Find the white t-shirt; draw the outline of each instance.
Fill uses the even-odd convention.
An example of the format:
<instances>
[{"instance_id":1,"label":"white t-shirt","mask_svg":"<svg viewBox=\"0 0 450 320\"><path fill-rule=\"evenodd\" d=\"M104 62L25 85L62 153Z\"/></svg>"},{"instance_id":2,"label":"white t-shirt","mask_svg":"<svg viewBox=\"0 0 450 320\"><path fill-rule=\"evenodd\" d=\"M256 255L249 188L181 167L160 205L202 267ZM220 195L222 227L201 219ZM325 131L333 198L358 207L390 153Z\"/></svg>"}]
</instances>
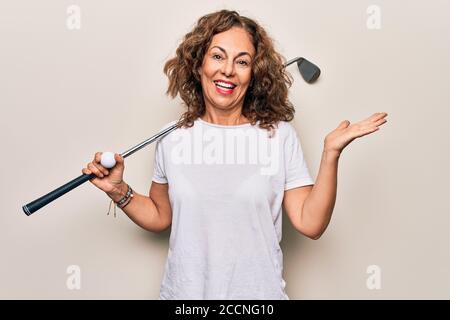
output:
<instances>
[{"instance_id":1,"label":"white t-shirt","mask_svg":"<svg viewBox=\"0 0 450 320\"><path fill-rule=\"evenodd\" d=\"M293 126L289 122L280 121L273 137L269 138L268 131L249 124L228 126L209 123L199 118L194 123L193 127L176 129L157 141L156 147L153 180L158 183L167 183L172 213L172 221L168 254L160 290L160 299L247 299L290 300L285 291L286 283L283 278L283 255L279 244L282 236L282 202L285 190L314 184L303 155L300 141ZM174 121L163 127L172 125Z\"/></svg>"}]
</instances>

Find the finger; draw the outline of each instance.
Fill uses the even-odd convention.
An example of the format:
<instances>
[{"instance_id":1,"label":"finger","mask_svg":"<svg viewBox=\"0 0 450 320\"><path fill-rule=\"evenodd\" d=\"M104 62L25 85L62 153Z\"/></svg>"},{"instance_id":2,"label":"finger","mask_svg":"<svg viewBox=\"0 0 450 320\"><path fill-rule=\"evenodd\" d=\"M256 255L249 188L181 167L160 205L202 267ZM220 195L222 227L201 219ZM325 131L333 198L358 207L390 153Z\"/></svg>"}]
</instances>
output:
<instances>
[{"instance_id":1,"label":"finger","mask_svg":"<svg viewBox=\"0 0 450 320\"><path fill-rule=\"evenodd\" d=\"M114 157L116 161L116 166L114 167L120 167L120 168L124 166L124 158L119 154L116 153L115 152Z\"/></svg>"},{"instance_id":2,"label":"finger","mask_svg":"<svg viewBox=\"0 0 450 320\"><path fill-rule=\"evenodd\" d=\"M363 126L368 126L372 127L372 126L376 125L377 122L383 119L387 116L387 113L376 113L374 114L365 120L364 119L363 121L356 123Z\"/></svg>"},{"instance_id":3,"label":"finger","mask_svg":"<svg viewBox=\"0 0 450 320\"><path fill-rule=\"evenodd\" d=\"M387 113L375 113L369 117L361 122L361 123L365 123L367 122L372 123L370 122L378 121L378 120L387 116Z\"/></svg>"},{"instance_id":4,"label":"finger","mask_svg":"<svg viewBox=\"0 0 450 320\"><path fill-rule=\"evenodd\" d=\"M119 162L123 163L124 159L120 154L115 153L114 156L117 162Z\"/></svg>"},{"instance_id":5,"label":"finger","mask_svg":"<svg viewBox=\"0 0 450 320\"><path fill-rule=\"evenodd\" d=\"M352 131L351 132L351 136L354 140L354 138L358 138L366 135L378 130L379 129L377 126L371 125L365 124L367 125L358 124L360 125L355 125Z\"/></svg>"},{"instance_id":6,"label":"finger","mask_svg":"<svg viewBox=\"0 0 450 320\"><path fill-rule=\"evenodd\" d=\"M103 178L104 176L102 172L91 162L92 163L89 163L87 167L89 167L87 168L93 172L91 173L93 173L97 176Z\"/></svg>"},{"instance_id":7,"label":"finger","mask_svg":"<svg viewBox=\"0 0 450 320\"><path fill-rule=\"evenodd\" d=\"M83 173L87 175L91 175L92 173L92 171L86 168L85 167L82 171L82 173ZM96 179L99 179L95 176L91 178L90 177L90 181L92 181Z\"/></svg>"},{"instance_id":8,"label":"finger","mask_svg":"<svg viewBox=\"0 0 450 320\"><path fill-rule=\"evenodd\" d=\"M367 128L363 130L359 133L358 138L372 133L379 130L379 127L367 127Z\"/></svg>"},{"instance_id":9,"label":"finger","mask_svg":"<svg viewBox=\"0 0 450 320\"><path fill-rule=\"evenodd\" d=\"M101 162L101 158L102 152L96 152L94 156L94 160L96 163L100 163Z\"/></svg>"},{"instance_id":10,"label":"finger","mask_svg":"<svg viewBox=\"0 0 450 320\"><path fill-rule=\"evenodd\" d=\"M102 174L107 175L109 174L109 172L107 168L106 168L102 165L98 163L94 162L93 161L93 165L98 168L101 173L102 171Z\"/></svg>"},{"instance_id":11,"label":"finger","mask_svg":"<svg viewBox=\"0 0 450 320\"><path fill-rule=\"evenodd\" d=\"M386 117L387 115L387 113L385 112L381 112L379 113L375 113L373 116L373 120L375 121L379 121L377 120L382 119Z\"/></svg>"},{"instance_id":12,"label":"finger","mask_svg":"<svg viewBox=\"0 0 450 320\"><path fill-rule=\"evenodd\" d=\"M339 124L339 125L337 129L343 129L347 128L350 124L350 121L346 120L345 120L343 121Z\"/></svg>"},{"instance_id":13,"label":"finger","mask_svg":"<svg viewBox=\"0 0 450 320\"><path fill-rule=\"evenodd\" d=\"M379 126L382 125L387 122L387 119L383 118L378 120L374 123L375 126Z\"/></svg>"}]
</instances>

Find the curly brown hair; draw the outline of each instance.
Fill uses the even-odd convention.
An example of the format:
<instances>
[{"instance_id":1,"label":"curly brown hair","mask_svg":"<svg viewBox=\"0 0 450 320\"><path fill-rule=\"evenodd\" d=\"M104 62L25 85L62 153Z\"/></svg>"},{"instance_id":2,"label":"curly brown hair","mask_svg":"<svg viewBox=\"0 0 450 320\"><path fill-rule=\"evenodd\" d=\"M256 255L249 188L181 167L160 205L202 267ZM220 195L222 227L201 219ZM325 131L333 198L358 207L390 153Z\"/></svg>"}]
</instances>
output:
<instances>
[{"instance_id":1,"label":"curly brown hair","mask_svg":"<svg viewBox=\"0 0 450 320\"><path fill-rule=\"evenodd\" d=\"M205 15L200 18L192 31L186 34L181 44L177 48L175 57L167 61L164 67L164 73L169 77L169 84L166 94L174 98L179 93L182 100L187 107L187 111L181 116L178 122L178 127L191 127L196 119L204 115L206 110L203 95L200 75L197 70L202 64L204 56L211 42L214 35L228 30L234 27L240 27L247 31L251 37L256 54L252 62L252 72L251 81L244 99L242 113L254 126L259 120L259 127L271 131L280 120L289 122L293 119L295 110L292 104L288 99L288 90L292 84L293 78L284 68L285 58L275 50L273 41L259 24L252 19L239 15L236 11L223 10Z\"/></svg>"}]
</instances>

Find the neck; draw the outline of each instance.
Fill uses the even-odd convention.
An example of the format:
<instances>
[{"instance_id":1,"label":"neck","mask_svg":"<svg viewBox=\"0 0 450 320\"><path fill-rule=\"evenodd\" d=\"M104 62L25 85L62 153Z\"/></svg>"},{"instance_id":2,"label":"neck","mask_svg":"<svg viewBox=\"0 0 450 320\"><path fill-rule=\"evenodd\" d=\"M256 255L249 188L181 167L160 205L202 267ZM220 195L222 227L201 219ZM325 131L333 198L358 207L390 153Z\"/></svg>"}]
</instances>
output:
<instances>
[{"instance_id":1,"label":"neck","mask_svg":"<svg viewBox=\"0 0 450 320\"><path fill-rule=\"evenodd\" d=\"M203 120L210 123L221 125L239 125L249 123L249 121L246 117L242 115L241 110L242 109L238 109L234 111L229 112L225 111L208 110L208 107L204 115L200 117Z\"/></svg>"}]
</instances>

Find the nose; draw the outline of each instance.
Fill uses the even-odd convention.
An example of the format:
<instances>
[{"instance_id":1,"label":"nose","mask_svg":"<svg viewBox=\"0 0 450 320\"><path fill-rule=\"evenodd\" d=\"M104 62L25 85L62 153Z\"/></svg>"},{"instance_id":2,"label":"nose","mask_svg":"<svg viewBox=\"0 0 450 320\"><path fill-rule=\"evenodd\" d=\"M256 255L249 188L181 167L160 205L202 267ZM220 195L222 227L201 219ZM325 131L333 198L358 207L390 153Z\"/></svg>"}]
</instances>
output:
<instances>
[{"instance_id":1,"label":"nose","mask_svg":"<svg viewBox=\"0 0 450 320\"><path fill-rule=\"evenodd\" d=\"M222 69L221 72L228 77L232 76L234 72L234 64L232 60L230 59L229 59L222 65Z\"/></svg>"}]
</instances>

